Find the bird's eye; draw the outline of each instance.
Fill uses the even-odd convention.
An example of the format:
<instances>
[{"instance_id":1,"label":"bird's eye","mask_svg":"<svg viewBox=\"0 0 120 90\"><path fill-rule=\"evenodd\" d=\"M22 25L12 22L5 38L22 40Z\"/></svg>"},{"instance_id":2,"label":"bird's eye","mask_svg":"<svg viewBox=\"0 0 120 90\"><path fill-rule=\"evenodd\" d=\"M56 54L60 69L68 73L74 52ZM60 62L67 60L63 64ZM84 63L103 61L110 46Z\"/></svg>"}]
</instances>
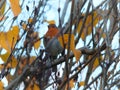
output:
<instances>
[{"instance_id":1,"label":"bird's eye","mask_svg":"<svg viewBox=\"0 0 120 90\"><path fill-rule=\"evenodd\" d=\"M55 28L55 26L52 26L52 28Z\"/></svg>"}]
</instances>

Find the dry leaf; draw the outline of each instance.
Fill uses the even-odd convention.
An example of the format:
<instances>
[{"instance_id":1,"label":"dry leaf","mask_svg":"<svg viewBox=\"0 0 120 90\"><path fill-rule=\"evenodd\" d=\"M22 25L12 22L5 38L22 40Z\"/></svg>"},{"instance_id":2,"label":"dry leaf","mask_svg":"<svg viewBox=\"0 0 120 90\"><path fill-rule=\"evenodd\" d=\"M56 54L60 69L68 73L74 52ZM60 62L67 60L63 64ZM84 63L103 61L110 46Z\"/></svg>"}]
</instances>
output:
<instances>
[{"instance_id":1,"label":"dry leaf","mask_svg":"<svg viewBox=\"0 0 120 90\"><path fill-rule=\"evenodd\" d=\"M85 84L84 80L83 82L82 80L79 84L79 86L84 86Z\"/></svg>"},{"instance_id":2,"label":"dry leaf","mask_svg":"<svg viewBox=\"0 0 120 90\"><path fill-rule=\"evenodd\" d=\"M19 0L10 0L11 6L11 8L13 12L15 17L19 15L21 11L20 5L19 4Z\"/></svg>"},{"instance_id":3,"label":"dry leaf","mask_svg":"<svg viewBox=\"0 0 120 90\"><path fill-rule=\"evenodd\" d=\"M27 30L27 24L23 23L22 26L23 29L26 30Z\"/></svg>"},{"instance_id":4,"label":"dry leaf","mask_svg":"<svg viewBox=\"0 0 120 90\"><path fill-rule=\"evenodd\" d=\"M92 70L95 70L99 65L101 61L102 60L103 60L102 54L100 57L96 57L96 58L93 63L93 66ZM90 59L92 56L93 55L89 56L89 61Z\"/></svg>"},{"instance_id":5,"label":"dry leaf","mask_svg":"<svg viewBox=\"0 0 120 90\"><path fill-rule=\"evenodd\" d=\"M9 52L10 54L11 50L12 49L13 49L16 42L18 38L19 34L19 30L18 26L14 26L11 31L10 29L8 32L0 32L0 39L1 37L0 42L1 47L7 50L7 52Z\"/></svg>"},{"instance_id":6,"label":"dry leaf","mask_svg":"<svg viewBox=\"0 0 120 90\"><path fill-rule=\"evenodd\" d=\"M34 83L32 86L31 82L26 89L27 90L40 90L39 86L38 85Z\"/></svg>"},{"instance_id":7,"label":"dry leaf","mask_svg":"<svg viewBox=\"0 0 120 90\"><path fill-rule=\"evenodd\" d=\"M71 90L72 87L73 89L74 85L74 80L73 79L69 81L69 86L70 90ZM65 90L69 90L67 89L68 87L68 85L66 83Z\"/></svg>"},{"instance_id":8,"label":"dry leaf","mask_svg":"<svg viewBox=\"0 0 120 90\"><path fill-rule=\"evenodd\" d=\"M97 67L99 66L99 62L104 59L102 57L102 56L98 57L97 57L94 62L93 65L93 70Z\"/></svg>"},{"instance_id":9,"label":"dry leaf","mask_svg":"<svg viewBox=\"0 0 120 90\"><path fill-rule=\"evenodd\" d=\"M29 17L28 22L30 25L33 21L33 19L31 18L30 19Z\"/></svg>"},{"instance_id":10,"label":"dry leaf","mask_svg":"<svg viewBox=\"0 0 120 90\"><path fill-rule=\"evenodd\" d=\"M0 81L0 90L4 90L4 85L2 81Z\"/></svg>"},{"instance_id":11,"label":"dry leaf","mask_svg":"<svg viewBox=\"0 0 120 90\"><path fill-rule=\"evenodd\" d=\"M2 5L0 9L0 15L3 15L5 10L6 2L7 1L3 1Z\"/></svg>"},{"instance_id":12,"label":"dry leaf","mask_svg":"<svg viewBox=\"0 0 120 90\"><path fill-rule=\"evenodd\" d=\"M74 87L74 80L72 80L74 79L70 80L69 84L71 89L72 88Z\"/></svg>"},{"instance_id":13,"label":"dry leaf","mask_svg":"<svg viewBox=\"0 0 120 90\"><path fill-rule=\"evenodd\" d=\"M38 41L34 43L34 48L37 49L40 47L40 40L38 40Z\"/></svg>"},{"instance_id":14,"label":"dry leaf","mask_svg":"<svg viewBox=\"0 0 120 90\"><path fill-rule=\"evenodd\" d=\"M67 50L68 48L69 36L71 34L65 34L62 36L58 37L58 39L62 47L64 47L64 45ZM70 43L70 50L74 50L75 46L75 41L74 43L75 39L74 41L74 35L72 33L70 39L71 40Z\"/></svg>"},{"instance_id":15,"label":"dry leaf","mask_svg":"<svg viewBox=\"0 0 120 90\"><path fill-rule=\"evenodd\" d=\"M92 21L93 21L93 27L96 26L96 24L102 19L100 15L97 14L97 12L95 11L87 16L86 22L85 22L85 25L83 29L83 31L81 35L81 39L84 40L87 35L91 34L92 31ZM81 19L78 25L77 30L78 33L79 33L83 24L83 20ZM85 14L82 15L85 16ZM93 17L93 20L92 20L92 17ZM93 15L93 16L92 16Z\"/></svg>"},{"instance_id":16,"label":"dry leaf","mask_svg":"<svg viewBox=\"0 0 120 90\"><path fill-rule=\"evenodd\" d=\"M17 63L17 59L13 56L12 55L10 60L12 61L9 62L7 67L15 68L18 62ZM7 53L0 55L1 59L5 62L7 62L8 58L10 55L11 54L7 52Z\"/></svg>"},{"instance_id":17,"label":"dry leaf","mask_svg":"<svg viewBox=\"0 0 120 90\"><path fill-rule=\"evenodd\" d=\"M53 20L47 21L49 20L44 20L44 22L46 22L50 25L51 24L55 24L55 21Z\"/></svg>"},{"instance_id":18,"label":"dry leaf","mask_svg":"<svg viewBox=\"0 0 120 90\"><path fill-rule=\"evenodd\" d=\"M34 84L34 89L32 90L40 90L39 86L36 84Z\"/></svg>"},{"instance_id":19,"label":"dry leaf","mask_svg":"<svg viewBox=\"0 0 120 90\"><path fill-rule=\"evenodd\" d=\"M31 58L30 56L30 60L29 64L33 64L31 63L35 60L36 56L32 56Z\"/></svg>"},{"instance_id":20,"label":"dry leaf","mask_svg":"<svg viewBox=\"0 0 120 90\"><path fill-rule=\"evenodd\" d=\"M76 49L75 48L75 44L74 35L72 33L70 39L71 39L70 44L70 50L74 53L76 60L77 61L78 61L81 55L81 51L80 51ZM64 45L67 50L68 48L68 46L69 42L68 44L69 40L69 34L64 34L63 36L59 36L58 39L62 47L64 48Z\"/></svg>"},{"instance_id":21,"label":"dry leaf","mask_svg":"<svg viewBox=\"0 0 120 90\"><path fill-rule=\"evenodd\" d=\"M5 16L3 15L5 11L6 1L2 1L4 2L0 5L2 5L0 9L0 21L5 19Z\"/></svg>"},{"instance_id":22,"label":"dry leaf","mask_svg":"<svg viewBox=\"0 0 120 90\"><path fill-rule=\"evenodd\" d=\"M76 60L76 62L78 62L82 54L80 50L74 49L73 52L75 56Z\"/></svg>"},{"instance_id":23,"label":"dry leaf","mask_svg":"<svg viewBox=\"0 0 120 90\"><path fill-rule=\"evenodd\" d=\"M0 64L0 70L2 70L4 68L4 64Z\"/></svg>"},{"instance_id":24,"label":"dry leaf","mask_svg":"<svg viewBox=\"0 0 120 90\"><path fill-rule=\"evenodd\" d=\"M106 37L106 34L104 33L103 32L102 36L105 40Z\"/></svg>"}]
</instances>

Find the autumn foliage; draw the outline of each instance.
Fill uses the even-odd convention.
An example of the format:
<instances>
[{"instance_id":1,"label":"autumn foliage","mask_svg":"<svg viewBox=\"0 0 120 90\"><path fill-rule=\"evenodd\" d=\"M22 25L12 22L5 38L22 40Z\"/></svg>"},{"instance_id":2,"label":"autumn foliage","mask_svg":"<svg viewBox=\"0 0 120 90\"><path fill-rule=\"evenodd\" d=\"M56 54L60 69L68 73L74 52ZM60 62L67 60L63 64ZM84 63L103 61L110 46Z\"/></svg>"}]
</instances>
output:
<instances>
[{"instance_id":1,"label":"autumn foliage","mask_svg":"<svg viewBox=\"0 0 120 90\"><path fill-rule=\"evenodd\" d=\"M119 55L120 49L119 38L120 40L119 21L119 7L116 6L120 4L119 0L109 0L109 3L105 0L98 5L94 6L93 2L88 0L63 0L64 4L62 8L60 7L61 0L58 1L58 7L55 8L56 12L51 12L56 16L55 19L47 20L50 17L45 18L49 11L50 11L54 8L53 4L51 7L49 3L52 3L52 0L35 0L31 1L27 0L1 0L0 3L0 64L0 90L22 90L20 89L27 90L50 90L48 89L55 90L85 90L90 89L101 90L120 89L119 77L120 77L118 66L120 68L119 61L120 57ZM49 51L50 49L46 50L50 45L51 47L55 42L56 39L58 45L59 43L61 49L59 53L57 52L54 58ZM44 44L44 39L46 38L49 40L46 46ZM52 46L52 53L55 51ZM53 43L48 43L51 39ZM3 80L5 77L6 81ZM67 20L66 15L68 18ZM48 26L53 25L50 27ZM116 43L117 45L113 44ZM43 30L46 29L46 31Z\"/></svg>"}]
</instances>

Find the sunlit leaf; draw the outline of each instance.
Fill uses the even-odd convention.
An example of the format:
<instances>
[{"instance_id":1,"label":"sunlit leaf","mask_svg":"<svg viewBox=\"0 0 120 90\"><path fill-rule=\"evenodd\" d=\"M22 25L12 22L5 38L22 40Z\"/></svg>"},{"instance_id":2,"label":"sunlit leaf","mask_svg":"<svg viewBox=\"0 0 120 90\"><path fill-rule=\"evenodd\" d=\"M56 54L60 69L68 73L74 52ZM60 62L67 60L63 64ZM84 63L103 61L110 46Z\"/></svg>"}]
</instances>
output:
<instances>
[{"instance_id":1,"label":"sunlit leaf","mask_svg":"<svg viewBox=\"0 0 120 90\"><path fill-rule=\"evenodd\" d=\"M77 62L78 62L82 54L80 50L74 49L73 52L75 56Z\"/></svg>"},{"instance_id":2,"label":"sunlit leaf","mask_svg":"<svg viewBox=\"0 0 120 90\"><path fill-rule=\"evenodd\" d=\"M7 53L0 55L1 59L5 62L7 62L8 56L9 58L10 53Z\"/></svg>"},{"instance_id":3,"label":"sunlit leaf","mask_svg":"<svg viewBox=\"0 0 120 90\"><path fill-rule=\"evenodd\" d=\"M106 37L106 34L104 33L103 32L102 36L105 40Z\"/></svg>"},{"instance_id":4,"label":"sunlit leaf","mask_svg":"<svg viewBox=\"0 0 120 90\"><path fill-rule=\"evenodd\" d=\"M1 3L0 14L0 21L6 18L5 17L4 15L3 15L5 11L6 1L3 1L2 5ZM2 1L1 0L1 2L2 2Z\"/></svg>"},{"instance_id":5,"label":"sunlit leaf","mask_svg":"<svg viewBox=\"0 0 120 90\"><path fill-rule=\"evenodd\" d=\"M21 8L19 4L19 0L10 0L11 8L13 12L15 17L19 15L21 11Z\"/></svg>"},{"instance_id":6,"label":"sunlit leaf","mask_svg":"<svg viewBox=\"0 0 120 90\"><path fill-rule=\"evenodd\" d=\"M102 55L97 57L96 57L93 63L92 71L93 70L95 70L100 64L100 63L103 59ZM92 55L88 57L90 58L89 59L93 56Z\"/></svg>"},{"instance_id":7,"label":"sunlit leaf","mask_svg":"<svg viewBox=\"0 0 120 90\"><path fill-rule=\"evenodd\" d=\"M29 64L33 64L31 63L35 60L36 56L32 56L31 58L30 56L30 60Z\"/></svg>"},{"instance_id":8,"label":"sunlit leaf","mask_svg":"<svg viewBox=\"0 0 120 90\"><path fill-rule=\"evenodd\" d=\"M94 11L93 13L91 13L87 16L86 21L84 26L83 31L81 35L81 37L83 41L87 35L91 34L92 31L92 21L93 21L93 27L96 26L96 25L102 19L100 15L98 15L96 11ZM79 24L78 24L77 31L79 33L83 24L83 19L80 19ZM82 15L85 16L85 14ZM93 20L92 20L92 17L93 17ZM93 16L92 16L93 15Z\"/></svg>"},{"instance_id":9,"label":"sunlit leaf","mask_svg":"<svg viewBox=\"0 0 120 90\"><path fill-rule=\"evenodd\" d=\"M58 39L60 43L62 46L63 48L65 45L66 50L68 48L69 38L69 34L64 34L64 35L59 37ZM74 35L72 33L70 39L71 39L70 44L70 50L74 50L75 46L75 44Z\"/></svg>"},{"instance_id":10,"label":"sunlit leaf","mask_svg":"<svg viewBox=\"0 0 120 90\"><path fill-rule=\"evenodd\" d=\"M31 18L29 18L28 21L29 24L33 22L33 19Z\"/></svg>"},{"instance_id":11,"label":"sunlit leaf","mask_svg":"<svg viewBox=\"0 0 120 90\"><path fill-rule=\"evenodd\" d=\"M70 44L70 49L74 54L77 61L78 61L81 55L81 51L80 51L76 49L75 48L75 44L74 35L72 33L70 39L71 39ZM68 49L69 39L69 34L64 34L64 35L59 37L58 39L62 47L64 48L64 45L66 49Z\"/></svg>"},{"instance_id":12,"label":"sunlit leaf","mask_svg":"<svg viewBox=\"0 0 120 90\"><path fill-rule=\"evenodd\" d=\"M7 1L3 1L3 3L0 9L0 15L3 15L5 10L6 2Z\"/></svg>"},{"instance_id":13,"label":"sunlit leaf","mask_svg":"<svg viewBox=\"0 0 120 90\"><path fill-rule=\"evenodd\" d=\"M55 24L55 21L53 20L47 21L49 20L44 20L44 22L46 22L50 25L51 24Z\"/></svg>"},{"instance_id":14,"label":"sunlit leaf","mask_svg":"<svg viewBox=\"0 0 120 90\"><path fill-rule=\"evenodd\" d=\"M32 90L40 90L39 86L36 84L34 84L34 89Z\"/></svg>"},{"instance_id":15,"label":"sunlit leaf","mask_svg":"<svg viewBox=\"0 0 120 90\"><path fill-rule=\"evenodd\" d=\"M11 31L10 29L8 32L0 32L0 39L1 37L0 42L1 47L7 50L7 52L11 52L12 48L13 49L16 42L18 38L19 34L19 30L18 26L14 26Z\"/></svg>"},{"instance_id":16,"label":"sunlit leaf","mask_svg":"<svg viewBox=\"0 0 120 90\"><path fill-rule=\"evenodd\" d=\"M93 65L93 70L97 67L98 67L101 60L102 60L102 56L98 57L97 57L94 62Z\"/></svg>"},{"instance_id":17,"label":"sunlit leaf","mask_svg":"<svg viewBox=\"0 0 120 90\"><path fill-rule=\"evenodd\" d=\"M12 68L15 68L17 66L17 62L18 63L16 58L12 56L12 59L11 64Z\"/></svg>"},{"instance_id":18,"label":"sunlit leaf","mask_svg":"<svg viewBox=\"0 0 120 90\"><path fill-rule=\"evenodd\" d=\"M0 81L0 90L4 90L4 85L2 81Z\"/></svg>"},{"instance_id":19,"label":"sunlit leaf","mask_svg":"<svg viewBox=\"0 0 120 90\"><path fill-rule=\"evenodd\" d=\"M27 29L27 25L24 23L23 22L22 27L25 31Z\"/></svg>"},{"instance_id":20,"label":"sunlit leaf","mask_svg":"<svg viewBox=\"0 0 120 90\"><path fill-rule=\"evenodd\" d=\"M18 63L16 58L13 56L11 56L10 61L8 64L10 66L6 66L8 67L15 68L17 64ZM0 55L1 59L5 62L7 62L8 58L10 55L11 54L7 52L7 53Z\"/></svg>"},{"instance_id":21,"label":"sunlit leaf","mask_svg":"<svg viewBox=\"0 0 120 90\"><path fill-rule=\"evenodd\" d=\"M84 80L83 82L82 80L79 84L79 86L84 86L85 84Z\"/></svg>"},{"instance_id":22,"label":"sunlit leaf","mask_svg":"<svg viewBox=\"0 0 120 90\"><path fill-rule=\"evenodd\" d=\"M34 83L32 86L31 82L26 89L27 90L40 90L39 86L38 85Z\"/></svg>"},{"instance_id":23,"label":"sunlit leaf","mask_svg":"<svg viewBox=\"0 0 120 90\"><path fill-rule=\"evenodd\" d=\"M7 33L7 39L8 43L10 46L10 48L13 48L18 38L19 30L18 26L14 26L11 31L10 29Z\"/></svg>"},{"instance_id":24,"label":"sunlit leaf","mask_svg":"<svg viewBox=\"0 0 120 90\"><path fill-rule=\"evenodd\" d=\"M71 89L72 88L74 87L74 80L72 80L74 79L70 80L69 84Z\"/></svg>"},{"instance_id":25,"label":"sunlit leaf","mask_svg":"<svg viewBox=\"0 0 120 90\"><path fill-rule=\"evenodd\" d=\"M69 81L69 87L70 89L74 87L74 80L73 79ZM66 88L68 88L68 84L66 84L65 89L65 90L69 90Z\"/></svg>"},{"instance_id":26,"label":"sunlit leaf","mask_svg":"<svg viewBox=\"0 0 120 90\"><path fill-rule=\"evenodd\" d=\"M6 33L2 32L0 32L0 46L10 52L11 51L8 47L8 44L6 42Z\"/></svg>"},{"instance_id":27,"label":"sunlit leaf","mask_svg":"<svg viewBox=\"0 0 120 90\"><path fill-rule=\"evenodd\" d=\"M40 40L38 40L38 41L34 43L34 48L37 49L40 47Z\"/></svg>"},{"instance_id":28,"label":"sunlit leaf","mask_svg":"<svg viewBox=\"0 0 120 90\"><path fill-rule=\"evenodd\" d=\"M4 68L4 64L0 64L0 70L2 70Z\"/></svg>"}]
</instances>

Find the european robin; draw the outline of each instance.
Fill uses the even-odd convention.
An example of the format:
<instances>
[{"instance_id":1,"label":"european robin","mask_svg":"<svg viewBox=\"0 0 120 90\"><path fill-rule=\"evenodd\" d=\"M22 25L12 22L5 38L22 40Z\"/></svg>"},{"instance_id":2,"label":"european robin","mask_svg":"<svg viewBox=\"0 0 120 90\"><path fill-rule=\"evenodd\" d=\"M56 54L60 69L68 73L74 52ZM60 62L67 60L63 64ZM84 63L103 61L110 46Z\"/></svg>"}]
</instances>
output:
<instances>
[{"instance_id":1,"label":"european robin","mask_svg":"<svg viewBox=\"0 0 120 90\"><path fill-rule=\"evenodd\" d=\"M58 36L57 36L59 33L59 31L55 24L55 21L53 20L49 21L45 21L49 24L48 26L48 30L44 36L43 42L44 44L46 53L48 53L48 56L49 54L51 61L53 58L53 60L57 58L58 54L60 54L63 50L63 49L59 41L58 40Z\"/></svg>"},{"instance_id":2,"label":"european robin","mask_svg":"<svg viewBox=\"0 0 120 90\"><path fill-rule=\"evenodd\" d=\"M58 42L58 37L57 36L59 32L59 31L55 24L55 21L51 20L53 21L45 21L48 22L49 26L48 24L48 30L44 37L43 41L45 48L46 53L48 54L50 58L50 62L54 61L57 57L59 53L60 54L63 50L63 49L59 41ZM56 66L52 68L52 71L56 73L57 71L57 66Z\"/></svg>"}]
</instances>

